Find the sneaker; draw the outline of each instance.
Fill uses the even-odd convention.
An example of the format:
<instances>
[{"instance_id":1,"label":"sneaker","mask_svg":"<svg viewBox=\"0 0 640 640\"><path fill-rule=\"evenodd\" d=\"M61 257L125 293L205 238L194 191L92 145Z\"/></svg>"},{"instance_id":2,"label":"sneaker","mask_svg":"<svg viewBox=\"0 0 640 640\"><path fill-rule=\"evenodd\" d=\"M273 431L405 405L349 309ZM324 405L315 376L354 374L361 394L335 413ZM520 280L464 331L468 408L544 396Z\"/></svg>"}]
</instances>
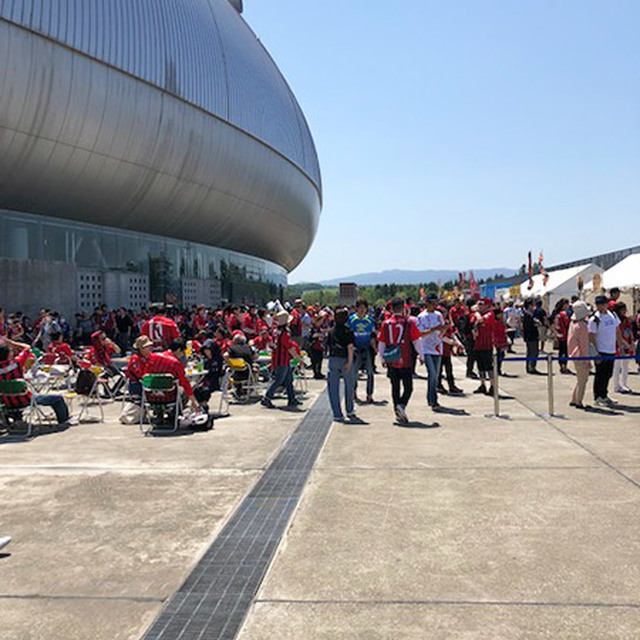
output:
<instances>
[{"instance_id":1,"label":"sneaker","mask_svg":"<svg viewBox=\"0 0 640 640\"><path fill-rule=\"evenodd\" d=\"M444 395L447 395L448 393L445 387L443 386L438 386L437 388L437 392Z\"/></svg>"},{"instance_id":2,"label":"sneaker","mask_svg":"<svg viewBox=\"0 0 640 640\"><path fill-rule=\"evenodd\" d=\"M620 387L616 389L617 394L618 393L624 394L628 394L632 393L632 391L629 387L623 386Z\"/></svg>"},{"instance_id":3,"label":"sneaker","mask_svg":"<svg viewBox=\"0 0 640 640\"><path fill-rule=\"evenodd\" d=\"M358 419L358 418L355 412L352 412L347 414L347 419L351 421L354 421Z\"/></svg>"},{"instance_id":4,"label":"sneaker","mask_svg":"<svg viewBox=\"0 0 640 640\"><path fill-rule=\"evenodd\" d=\"M289 401L287 405L287 406L291 407L300 406L303 404L302 402L296 399L292 399L294 400Z\"/></svg>"},{"instance_id":5,"label":"sneaker","mask_svg":"<svg viewBox=\"0 0 640 640\"><path fill-rule=\"evenodd\" d=\"M266 397L263 397L261 401L261 405L268 408L275 408L275 406L271 400L265 396Z\"/></svg>"},{"instance_id":6,"label":"sneaker","mask_svg":"<svg viewBox=\"0 0 640 640\"><path fill-rule=\"evenodd\" d=\"M397 417L399 422L403 423L407 423L409 420L404 406L400 405L398 405L395 410L396 416Z\"/></svg>"},{"instance_id":7,"label":"sneaker","mask_svg":"<svg viewBox=\"0 0 640 640\"><path fill-rule=\"evenodd\" d=\"M464 391L456 386L452 386L451 388L450 386L449 392L453 394L460 394Z\"/></svg>"},{"instance_id":8,"label":"sneaker","mask_svg":"<svg viewBox=\"0 0 640 640\"><path fill-rule=\"evenodd\" d=\"M10 536L6 536L4 537L0 537L0 549L4 548L6 546L10 543L12 538Z\"/></svg>"},{"instance_id":9,"label":"sneaker","mask_svg":"<svg viewBox=\"0 0 640 640\"><path fill-rule=\"evenodd\" d=\"M334 422L344 423L345 421L344 417L342 416L334 416L333 419Z\"/></svg>"},{"instance_id":10,"label":"sneaker","mask_svg":"<svg viewBox=\"0 0 640 640\"><path fill-rule=\"evenodd\" d=\"M607 407L609 406L606 400L606 399L601 398L597 398L594 400L594 404L597 406L602 407Z\"/></svg>"},{"instance_id":11,"label":"sneaker","mask_svg":"<svg viewBox=\"0 0 640 640\"><path fill-rule=\"evenodd\" d=\"M603 398L603 400L606 404L606 405L610 407L618 404L618 402L607 396L608 397Z\"/></svg>"}]
</instances>

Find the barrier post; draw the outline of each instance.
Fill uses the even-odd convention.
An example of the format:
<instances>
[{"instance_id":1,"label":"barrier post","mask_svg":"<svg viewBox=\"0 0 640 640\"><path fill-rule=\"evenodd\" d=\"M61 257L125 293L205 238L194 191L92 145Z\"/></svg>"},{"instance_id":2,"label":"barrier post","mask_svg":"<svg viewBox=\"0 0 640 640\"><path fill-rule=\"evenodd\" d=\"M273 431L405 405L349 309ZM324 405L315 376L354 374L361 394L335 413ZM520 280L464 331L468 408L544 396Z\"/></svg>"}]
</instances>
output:
<instances>
[{"instance_id":1,"label":"barrier post","mask_svg":"<svg viewBox=\"0 0 640 640\"><path fill-rule=\"evenodd\" d=\"M492 357L492 383L494 406L494 416L499 418L499 387L498 364L498 358L497 351L494 350Z\"/></svg>"},{"instance_id":2,"label":"barrier post","mask_svg":"<svg viewBox=\"0 0 640 640\"><path fill-rule=\"evenodd\" d=\"M549 416L554 416L554 397L553 374L553 358L552 354L547 355L548 375L547 374L548 379L547 383L548 389L548 410Z\"/></svg>"},{"instance_id":3,"label":"barrier post","mask_svg":"<svg viewBox=\"0 0 640 640\"><path fill-rule=\"evenodd\" d=\"M492 356L492 383L494 407L494 413L484 416L490 418L509 419L509 415L500 415L499 410L499 387L498 364L498 358L497 353L494 352Z\"/></svg>"}]
</instances>

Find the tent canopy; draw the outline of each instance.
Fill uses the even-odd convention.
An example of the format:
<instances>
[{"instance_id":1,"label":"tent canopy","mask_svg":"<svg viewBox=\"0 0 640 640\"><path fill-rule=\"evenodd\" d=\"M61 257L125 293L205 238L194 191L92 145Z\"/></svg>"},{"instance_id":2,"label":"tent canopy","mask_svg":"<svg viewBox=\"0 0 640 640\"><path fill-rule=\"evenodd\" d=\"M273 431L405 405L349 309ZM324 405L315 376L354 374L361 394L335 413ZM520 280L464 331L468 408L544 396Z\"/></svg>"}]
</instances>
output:
<instances>
[{"instance_id":1,"label":"tent canopy","mask_svg":"<svg viewBox=\"0 0 640 640\"><path fill-rule=\"evenodd\" d=\"M614 287L622 289L630 289L636 287L640 287L640 253L629 255L602 274L602 281L601 285L604 289L609 290ZM593 283L591 282L584 288L593 289Z\"/></svg>"},{"instance_id":2,"label":"tent canopy","mask_svg":"<svg viewBox=\"0 0 640 640\"><path fill-rule=\"evenodd\" d=\"M547 298L546 301L549 307L553 307L558 300L562 298L570 298L571 296L579 293L578 284L578 278L581 277L585 283L591 280L596 273L602 273L604 269L594 264L586 264L559 270L547 273L548 279L545 286L543 274L538 274L532 277L533 287L529 289L527 280L520 285L521 297L534 297Z\"/></svg>"}]
</instances>

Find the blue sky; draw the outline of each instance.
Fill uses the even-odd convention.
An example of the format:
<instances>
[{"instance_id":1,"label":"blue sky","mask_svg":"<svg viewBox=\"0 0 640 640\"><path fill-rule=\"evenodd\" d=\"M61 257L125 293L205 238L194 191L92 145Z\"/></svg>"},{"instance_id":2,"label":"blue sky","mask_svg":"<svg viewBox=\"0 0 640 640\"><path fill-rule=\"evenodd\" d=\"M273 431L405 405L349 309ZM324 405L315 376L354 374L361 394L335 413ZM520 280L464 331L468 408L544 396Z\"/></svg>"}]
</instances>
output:
<instances>
[{"instance_id":1,"label":"blue sky","mask_svg":"<svg viewBox=\"0 0 640 640\"><path fill-rule=\"evenodd\" d=\"M245 0L245 18L276 60L304 110L318 149L324 184L324 207L317 238L305 261L290 275L290 282L311 281L383 269L519 267L528 251L544 251L547 266L640 243L640 0L412 0L389 2L374 0Z\"/></svg>"}]
</instances>

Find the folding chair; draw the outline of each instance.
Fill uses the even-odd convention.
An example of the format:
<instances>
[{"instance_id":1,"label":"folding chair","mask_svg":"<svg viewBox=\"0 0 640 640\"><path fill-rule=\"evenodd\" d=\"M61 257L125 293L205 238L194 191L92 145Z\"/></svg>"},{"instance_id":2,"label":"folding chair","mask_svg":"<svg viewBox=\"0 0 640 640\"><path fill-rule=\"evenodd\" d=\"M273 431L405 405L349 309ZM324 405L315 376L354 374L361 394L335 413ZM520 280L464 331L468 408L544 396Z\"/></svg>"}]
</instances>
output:
<instances>
[{"instance_id":1,"label":"folding chair","mask_svg":"<svg viewBox=\"0 0 640 640\"><path fill-rule=\"evenodd\" d=\"M24 433L19 433L27 438L31 437L35 425L41 425L48 420L41 407L36 404L36 394L25 379L0 380L0 395L3 399L3 416L6 428L9 433L17 434L16 425L24 425L26 429ZM7 404L6 399L12 400Z\"/></svg>"},{"instance_id":2,"label":"folding chair","mask_svg":"<svg viewBox=\"0 0 640 640\"><path fill-rule=\"evenodd\" d=\"M242 359L238 359L230 358L227 362L230 374L229 385L231 391L236 401L242 403L248 403L257 391L257 379L252 366Z\"/></svg>"},{"instance_id":3,"label":"folding chair","mask_svg":"<svg viewBox=\"0 0 640 640\"><path fill-rule=\"evenodd\" d=\"M140 420L140 430L146 436L161 429L163 433L172 433L178 430L180 414L182 408L180 394L176 378L170 374L145 374L142 379L142 398ZM145 419L148 425L145 429Z\"/></svg>"},{"instance_id":4,"label":"folding chair","mask_svg":"<svg viewBox=\"0 0 640 640\"><path fill-rule=\"evenodd\" d=\"M218 409L216 417L227 416L229 415L230 401L230 388L231 384L230 379L231 378L230 369L227 367L220 381L220 391L212 392L212 399L214 393L220 395Z\"/></svg>"},{"instance_id":5,"label":"folding chair","mask_svg":"<svg viewBox=\"0 0 640 640\"><path fill-rule=\"evenodd\" d=\"M80 411L78 417L78 422L82 422L83 418L87 421L96 422L104 422L104 412L102 400L100 393L100 386L104 381L100 376L102 372L102 367L92 366L88 368L81 368L76 379L75 394L66 394L69 398L74 397L79 399L80 407ZM96 416L90 416L90 407L97 404L99 411L99 418Z\"/></svg>"}]
</instances>

